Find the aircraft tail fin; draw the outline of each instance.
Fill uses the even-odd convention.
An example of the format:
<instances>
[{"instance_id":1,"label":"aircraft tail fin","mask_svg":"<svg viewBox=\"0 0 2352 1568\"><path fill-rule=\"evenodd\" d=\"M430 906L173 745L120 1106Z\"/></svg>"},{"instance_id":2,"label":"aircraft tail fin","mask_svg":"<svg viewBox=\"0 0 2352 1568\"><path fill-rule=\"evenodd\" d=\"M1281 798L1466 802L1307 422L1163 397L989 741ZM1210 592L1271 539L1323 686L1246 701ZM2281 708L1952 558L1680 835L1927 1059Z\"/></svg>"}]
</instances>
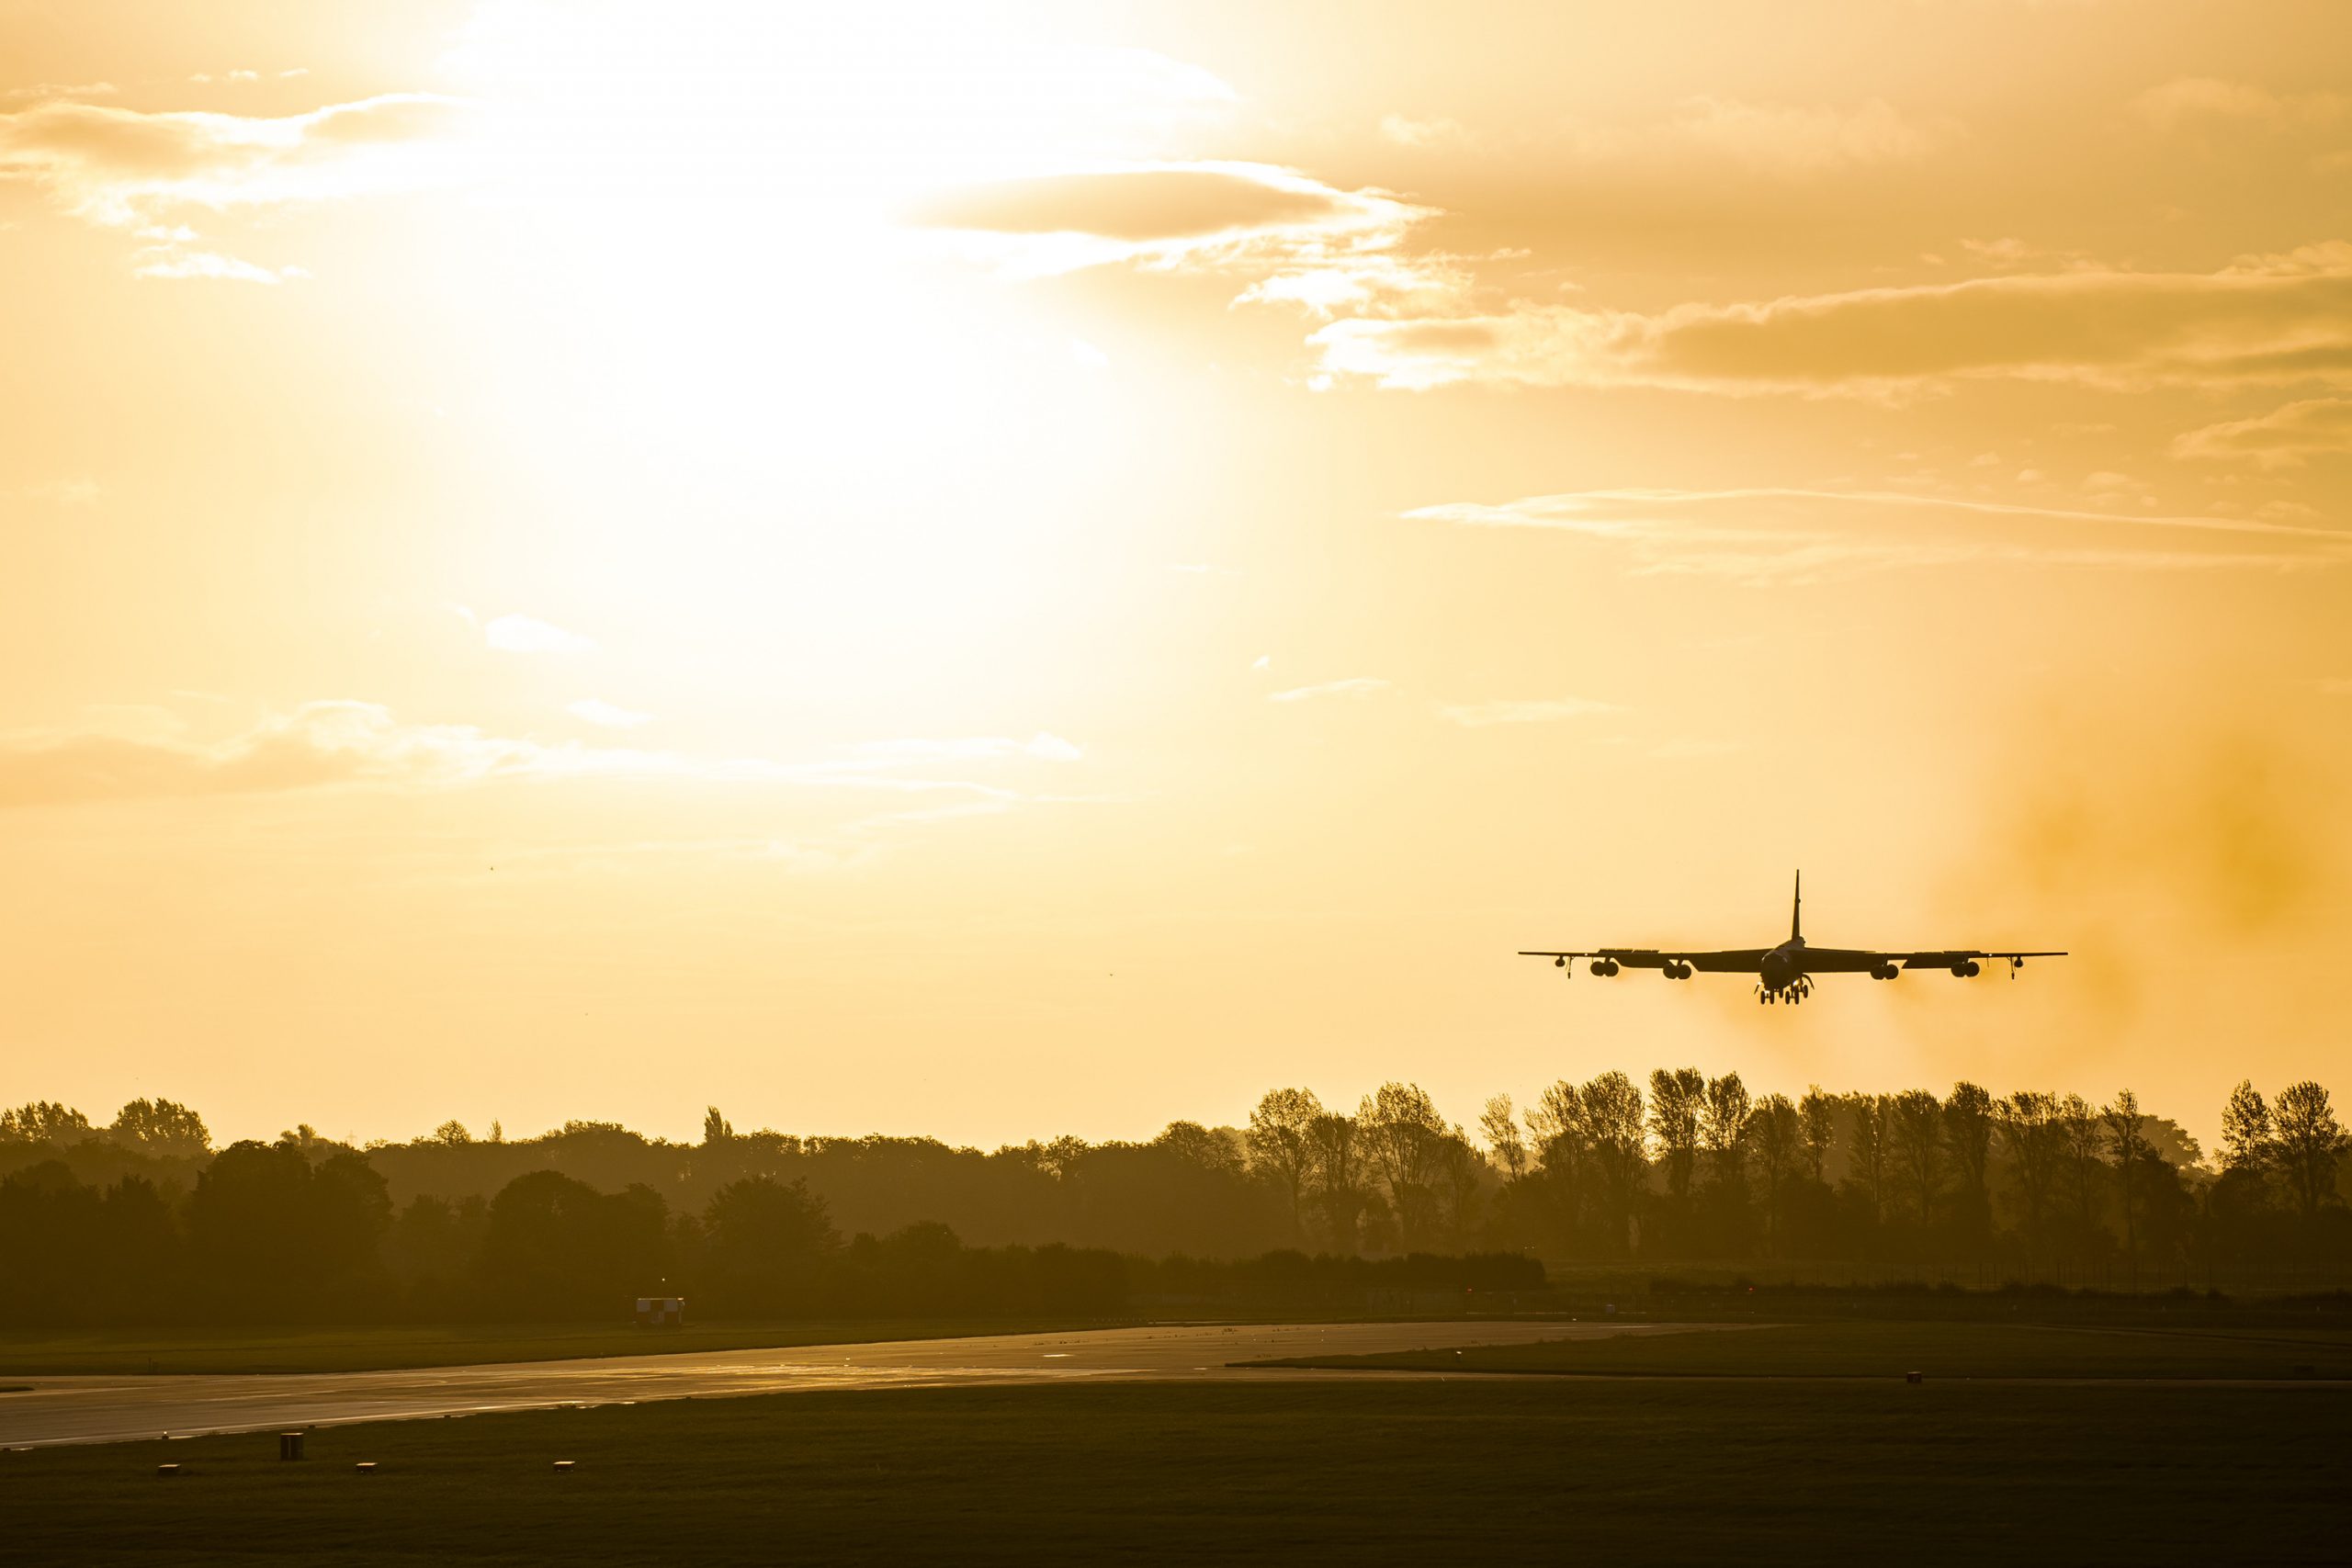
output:
<instances>
[{"instance_id":1,"label":"aircraft tail fin","mask_svg":"<svg viewBox=\"0 0 2352 1568\"><path fill-rule=\"evenodd\" d=\"M1791 937L1792 941L1802 941L1801 919L1802 900L1802 874L1800 869L1796 874L1792 907Z\"/></svg>"}]
</instances>

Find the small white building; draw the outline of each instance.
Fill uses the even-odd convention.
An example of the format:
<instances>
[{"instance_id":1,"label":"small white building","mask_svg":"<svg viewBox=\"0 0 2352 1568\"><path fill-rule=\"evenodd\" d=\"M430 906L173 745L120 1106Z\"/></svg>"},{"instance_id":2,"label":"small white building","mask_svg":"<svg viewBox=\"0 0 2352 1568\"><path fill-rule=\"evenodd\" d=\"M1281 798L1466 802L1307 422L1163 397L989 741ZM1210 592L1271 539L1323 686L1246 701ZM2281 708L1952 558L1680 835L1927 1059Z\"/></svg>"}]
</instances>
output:
<instances>
[{"instance_id":1,"label":"small white building","mask_svg":"<svg viewBox=\"0 0 2352 1568\"><path fill-rule=\"evenodd\" d=\"M635 1322L640 1326L683 1327L685 1303L684 1296L643 1296L636 1299Z\"/></svg>"}]
</instances>

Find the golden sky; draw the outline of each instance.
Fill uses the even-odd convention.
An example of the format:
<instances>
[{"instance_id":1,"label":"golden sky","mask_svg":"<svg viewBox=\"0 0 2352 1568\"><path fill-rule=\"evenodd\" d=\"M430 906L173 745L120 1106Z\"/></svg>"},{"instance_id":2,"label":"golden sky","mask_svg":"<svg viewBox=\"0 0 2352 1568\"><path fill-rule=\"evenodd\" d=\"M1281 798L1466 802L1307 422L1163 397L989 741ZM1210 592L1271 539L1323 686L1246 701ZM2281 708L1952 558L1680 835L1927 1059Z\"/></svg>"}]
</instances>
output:
<instances>
[{"instance_id":1,"label":"golden sky","mask_svg":"<svg viewBox=\"0 0 2352 1568\"><path fill-rule=\"evenodd\" d=\"M11 1L0 5L0 1100L181 1098L233 1137L308 1120L336 1134L600 1117L686 1136L713 1100L739 1124L997 1141L1235 1120L1278 1082L1339 1100L1408 1077L1466 1122L1487 1093L1686 1060L1768 1088L2118 1087L2208 1133L2230 1083L2346 1075L2352 688L2352 13L2331 0L1652 0L1533 5L879 5ZM2019 980L1829 980L1807 1008L1758 1010L1738 980L1561 982L1517 947L1775 941L1799 865L1815 942L2071 947Z\"/></svg>"}]
</instances>

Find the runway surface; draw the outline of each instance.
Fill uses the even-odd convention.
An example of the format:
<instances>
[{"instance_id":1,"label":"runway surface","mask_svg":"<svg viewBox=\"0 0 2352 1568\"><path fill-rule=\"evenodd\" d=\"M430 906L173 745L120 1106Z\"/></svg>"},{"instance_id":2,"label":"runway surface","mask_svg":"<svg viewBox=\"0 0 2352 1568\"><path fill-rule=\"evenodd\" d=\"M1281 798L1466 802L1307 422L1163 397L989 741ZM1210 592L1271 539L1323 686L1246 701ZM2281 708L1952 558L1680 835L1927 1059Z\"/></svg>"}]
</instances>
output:
<instances>
[{"instance_id":1,"label":"runway surface","mask_svg":"<svg viewBox=\"0 0 2352 1568\"><path fill-rule=\"evenodd\" d=\"M1340 1355L1690 1331L1707 1325L1588 1323L1550 1321L1180 1325L334 1373L31 1377L27 1392L0 1393L0 1448L106 1442L585 1404L731 1396L807 1390L1048 1382L1066 1380L1197 1381L1229 1377L1327 1379L1401 1375L1303 1370L1235 1371L1230 1363L1280 1357Z\"/></svg>"}]
</instances>

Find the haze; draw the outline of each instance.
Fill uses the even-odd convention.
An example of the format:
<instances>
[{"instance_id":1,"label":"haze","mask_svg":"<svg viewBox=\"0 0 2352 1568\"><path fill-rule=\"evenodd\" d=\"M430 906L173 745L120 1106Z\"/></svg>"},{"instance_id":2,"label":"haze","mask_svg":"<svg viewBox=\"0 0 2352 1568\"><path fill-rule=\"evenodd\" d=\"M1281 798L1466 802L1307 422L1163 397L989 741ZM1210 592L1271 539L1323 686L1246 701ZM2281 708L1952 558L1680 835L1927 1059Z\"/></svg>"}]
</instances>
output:
<instances>
[{"instance_id":1,"label":"haze","mask_svg":"<svg viewBox=\"0 0 2352 1568\"><path fill-rule=\"evenodd\" d=\"M209 5L91 4L0 7L0 1100L192 1102L223 1142L308 1121L359 1138L601 1117L687 1136L716 1100L741 1123L999 1142L1238 1122L1269 1087L1310 1084L1333 1103L1408 1078L1462 1122L1491 1093L1682 1060L1767 1088L2131 1087L2210 1140L2230 1085L2342 1074L2352 734L2352 21L2327 3L1301 6ZM1770 943L1801 865L1816 942L2071 948L2018 979L1831 980L1806 1008L1758 1010L1737 981L1560 980L1520 947Z\"/></svg>"}]
</instances>

